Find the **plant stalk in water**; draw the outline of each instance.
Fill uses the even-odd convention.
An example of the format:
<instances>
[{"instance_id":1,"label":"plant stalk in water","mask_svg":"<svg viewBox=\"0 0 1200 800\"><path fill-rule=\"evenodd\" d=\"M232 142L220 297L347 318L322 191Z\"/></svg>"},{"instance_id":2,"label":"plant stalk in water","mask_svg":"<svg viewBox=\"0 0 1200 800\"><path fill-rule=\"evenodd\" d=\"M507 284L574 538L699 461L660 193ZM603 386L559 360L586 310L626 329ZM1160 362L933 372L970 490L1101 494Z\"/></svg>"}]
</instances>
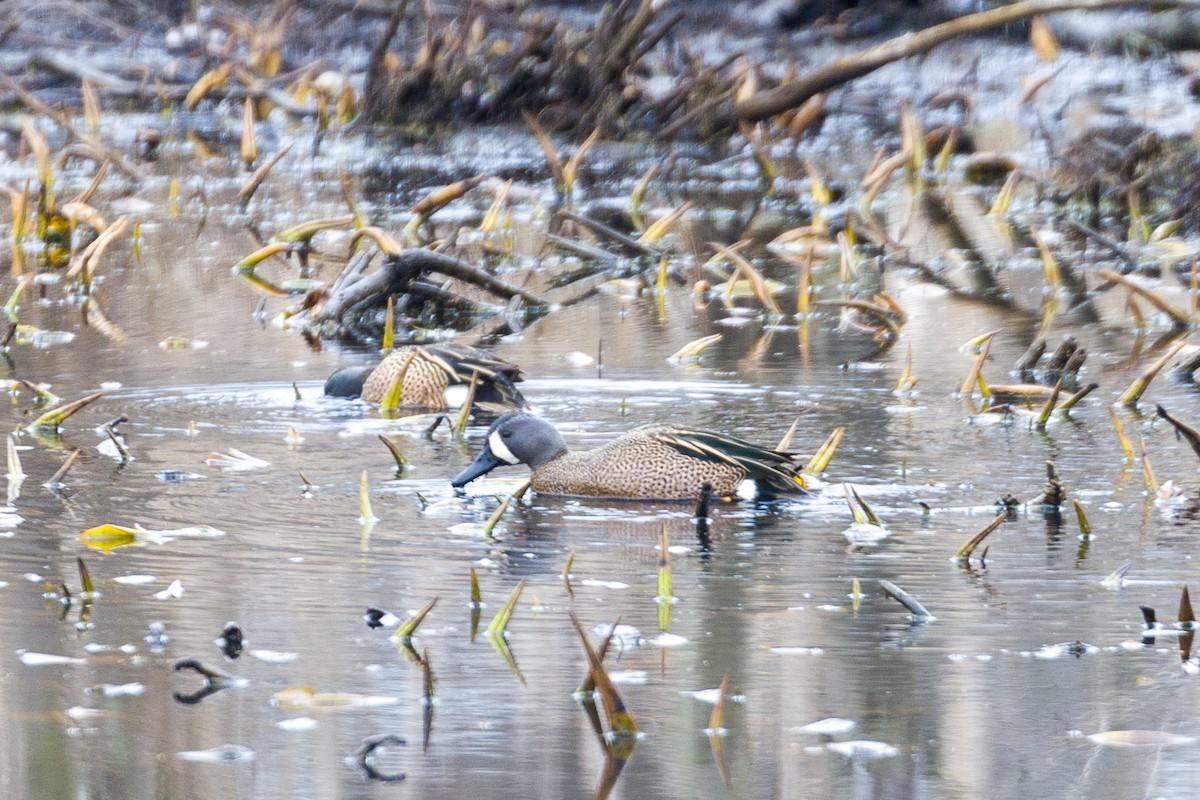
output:
<instances>
[{"instance_id":1,"label":"plant stalk in water","mask_svg":"<svg viewBox=\"0 0 1200 800\"><path fill-rule=\"evenodd\" d=\"M963 562L968 561L976 548L993 532L1003 523L1008 516L1007 512L1002 512L986 526L967 541L956 553L956 559Z\"/></svg>"},{"instance_id":2,"label":"plant stalk in water","mask_svg":"<svg viewBox=\"0 0 1200 800\"><path fill-rule=\"evenodd\" d=\"M437 603L439 598L435 597L413 615L400 625L392 637L393 641L406 643L412 639L417 629Z\"/></svg>"},{"instance_id":3,"label":"plant stalk in water","mask_svg":"<svg viewBox=\"0 0 1200 800\"><path fill-rule=\"evenodd\" d=\"M504 638L505 631L525 586L525 579L521 579L511 593L504 605L497 613L486 630L487 636L495 638Z\"/></svg>"}]
</instances>

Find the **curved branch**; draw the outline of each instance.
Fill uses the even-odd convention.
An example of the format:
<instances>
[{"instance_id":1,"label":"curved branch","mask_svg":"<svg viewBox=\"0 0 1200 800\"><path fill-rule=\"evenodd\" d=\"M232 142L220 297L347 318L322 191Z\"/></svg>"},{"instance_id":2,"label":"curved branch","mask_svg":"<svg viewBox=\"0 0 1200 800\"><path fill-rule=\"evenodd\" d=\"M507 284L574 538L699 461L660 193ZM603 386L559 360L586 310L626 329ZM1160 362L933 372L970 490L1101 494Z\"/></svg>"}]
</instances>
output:
<instances>
[{"instance_id":1,"label":"curved branch","mask_svg":"<svg viewBox=\"0 0 1200 800\"><path fill-rule=\"evenodd\" d=\"M1039 15L1069 10L1100 10L1131 6L1146 6L1200 8L1198 0L1163 0L1157 3L1150 0L1025 0L1015 3L968 15L918 31L906 33L858 53L842 57L805 75L732 105L731 122L756 122L798 106L814 95L868 74L892 62L924 53L955 37L988 30Z\"/></svg>"}]
</instances>

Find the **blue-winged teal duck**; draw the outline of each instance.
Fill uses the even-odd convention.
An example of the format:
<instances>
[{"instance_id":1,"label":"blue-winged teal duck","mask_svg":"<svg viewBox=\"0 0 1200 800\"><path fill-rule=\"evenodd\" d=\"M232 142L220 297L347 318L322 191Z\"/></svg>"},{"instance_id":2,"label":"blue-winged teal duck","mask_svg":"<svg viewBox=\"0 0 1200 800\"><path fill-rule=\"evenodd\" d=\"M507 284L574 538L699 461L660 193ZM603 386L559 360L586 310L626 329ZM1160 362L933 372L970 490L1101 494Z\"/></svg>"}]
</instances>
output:
<instances>
[{"instance_id":1,"label":"blue-winged teal duck","mask_svg":"<svg viewBox=\"0 0 1200 800\"><path fill-rule=\"evenodd\" d=\"M470 385L473 374L477 376L475 403L485 408L508 410L526 408L526 402L513 383L522 380L520 367L484 351L462 345L438 345L434 346L404 346L396 348L376 367L352 367L339 370L328 378L324 390L326 395L349 398L359 397L366 402L381 403L394 379L404 370L400 405L441 410L447 406L445 394L449 385Z\"/></svg>"},{"instance_id":2,"label":"blue-winged teal duck","mask_svg":"<svg viewBox=\"0 0 1200 800\"><path fill-rule=\"evenodd\" d=\"M742 439L713 432L668 425L643 425L596 449L570 453L559 433L547 421L526 412L511 412L501 417L489 428L484 447L473 463L451 481L454 487L461 487L498 466L526 464L532 468L532 488L539 493L622 498L673 499L697 498L706 482L712 486L714 496L725 498L736 496L744 481L753 479L760 495L804 492L805 486L791 455L755 445Z\"/></svg>"}]
</instances>

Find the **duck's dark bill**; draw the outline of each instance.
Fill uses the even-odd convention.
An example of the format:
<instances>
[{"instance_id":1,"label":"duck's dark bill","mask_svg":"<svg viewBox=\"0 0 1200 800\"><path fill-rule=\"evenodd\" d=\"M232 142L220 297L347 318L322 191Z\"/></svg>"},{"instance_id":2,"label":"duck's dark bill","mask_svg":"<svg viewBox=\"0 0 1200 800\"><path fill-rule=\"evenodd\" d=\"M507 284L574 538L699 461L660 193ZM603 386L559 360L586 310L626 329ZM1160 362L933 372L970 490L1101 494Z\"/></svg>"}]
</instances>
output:
<instances>
[{"instance_id":1,"label":"duck's dark bill","mask_svg":"<svg viewBox=\"0 0 1200 800\"><path fill-rule=\"evenodd\" d=\"M451 481L453 488L460 488L475 479L487 473L496 467L505 464L493 455L489 448L485 447L471 464Z\"/></svg>"}]
</instances>

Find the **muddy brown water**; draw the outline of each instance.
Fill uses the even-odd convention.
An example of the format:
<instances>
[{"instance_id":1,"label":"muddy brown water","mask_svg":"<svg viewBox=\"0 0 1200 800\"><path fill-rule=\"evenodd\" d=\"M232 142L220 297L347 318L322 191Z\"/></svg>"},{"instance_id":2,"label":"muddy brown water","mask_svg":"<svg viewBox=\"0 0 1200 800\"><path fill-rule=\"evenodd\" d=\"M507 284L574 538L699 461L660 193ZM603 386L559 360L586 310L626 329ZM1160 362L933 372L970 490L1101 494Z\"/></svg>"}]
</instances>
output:
<instances>
[{"instance_id":1,"label":"muddy brown water","mask_svg":"<svg viewBox=\"0 0 1200 800\"><path fill-rule=\"evenodd\" d=\"M683 421L771 444L802 413L796 449L811 452L836 425L848 429L824 490L796 501L716 506L709 549L700 545L688 505L531 497L507 511L492 541L477 531L522 470L499 471L456 497L447 482L477 451L484 429L472 426L463 440L380 419L372 407L321 398L321 382L334 368L375 358L360 348L310 347L300 335L254 319L259 295L228 268L253 247L241 217L219 209L241 180L230 168L208 166L214 209L197 237L201 210L184 183L181 216L146 210L140 264L123 245L106 256L99 299L125 340L79 325L79 310L50 285L45 301L23 303L22 322L77 334L70 344L12 349L13 376L50 382L64 399L109 386L103 399L67 422L60 438L19 437L26 479L0 542L0 710L7 730L0 748L0 788L10 798L591 797L601 785L605 757L574 694L586 668L567 610L591 629L619 618L643 637L608 661L644 734L612 790L613 798L1191 797L1197 787L1200 747L1106 748L1083 737L1108 730L1151 730L1198 738L1196 678L1183 671L1174 637L1141 645L1140 603L1172 621L1182 584L1195 580L1197 458L1143 407L1116 412L1132 435L1143 435L1157 476L1184 488L1182 501L1158 506L1143 490L1140 466L1125 462L1105 409L1148 362L1153 336L1135 340L1114 296L1101 324L1081 325L1064 313L1050 329L1052 344L1073 333L1091 352L1083 378L1102 388L1070 417L1038 433L1024 421L980 425L956 391L971 362L957 347L972 336L998 329L987 376L998 383L1038 330L1038 316L955 300L898 272L881 279L910 315L899 345L878 355L869 334L839 330L835 314L810 320L806 348L795 326L729 325L730 316L676 286L664 297L607 295L552 315L494 348L526 369L525 395L577 447L592 447L639 423ZM337 170L362 144L332 141L322 159L267 187L252 213L265 231L338 211ZM1057 520L1025 506L990 539L986 566L966 570L951 559L958 546L993 517L999 495L1037 496L1050 458L1091 519L1095 539L1085 544L1070 509ZM437 596L439 602L415 638L437 677L431 730L423 743L423 673L362 616L371 605L403 615ZM483 637L470 643L469 568L479 572L488 620L521 578L528 583L508 631L523 684ZM107 523L170 530L206 524L225 533L99 552L81 544L80 532ZM691 693L716 688L727 671L737 700L728 706L723 743L732 789L725 790L705 732L711 707ZM335 709L278 707L271 699L288 686L390 699L387 704ZM659 640L656 545L664 525L673 545L672 643ZM43 597L45 578L79 589L75 557L85 558L99 593L82 628L78 609ZM376 766L407 781L375 782L347 758L368 735L404 737ZM1200 417L1196 387L1162 375L1146 396L1194 422ZM190 705L174 698L200 689L199 675L171 667L190 656L243 681ZM839 483L854 484L889 524L883 537L852 527ZM423 172L407 188L373 188L371 213L395 230ZM131 463L98 452L96 426L123 412ZM902 585L937 617L920 625L877 587L880 578ZM687 342L715 331L726 336L695 365L671 366L665 358ZM247 653L226 661L212 642L230 619L246 630ZM268 463L242 471L206 467L206 456L234 447ZM75 447L82 451L61 496L39 486ZM908 342L913 347L917 395L894 395ZM853 721L854 729L825 738L798 729L826 717ZM24 392L3 411L9 431L31 420L31 398ZM366 469L377 523L364 535L357 496ZM398 478L378 433L393 435L413 466ZM507 150L459 141L460 160L500 158ZM214 763L192 754L229 745L246 757ZM1013 284L1037 285L1038 266L1013 266ZM1101 581L1125 561L1134 565L1119 590ZM162 177L142 193L161 209L168 189ZM203 348L162 349L168 336L207 342ZM432 169L428 161L394 161L388 171ZM573 550L573 600L559 575ZM603 339L603 370L581 362ZM1076 641L1092 646L1076 656L1050 646ZM168 641L145 641L152 622L162 622ZM714 228L742 209L700 217ZM846 756L827 744L870 741ZM856 612L849 595L857 577L865 593ZM778 214L800 225L799 210L780 203ZM182 596L155 598L178 579ZM831 266L819 268L824 287L836 282ZM38 664L42 654L78 661ZM138 684L109 696L99 687Z\"/></svg>"}]
</instances>

